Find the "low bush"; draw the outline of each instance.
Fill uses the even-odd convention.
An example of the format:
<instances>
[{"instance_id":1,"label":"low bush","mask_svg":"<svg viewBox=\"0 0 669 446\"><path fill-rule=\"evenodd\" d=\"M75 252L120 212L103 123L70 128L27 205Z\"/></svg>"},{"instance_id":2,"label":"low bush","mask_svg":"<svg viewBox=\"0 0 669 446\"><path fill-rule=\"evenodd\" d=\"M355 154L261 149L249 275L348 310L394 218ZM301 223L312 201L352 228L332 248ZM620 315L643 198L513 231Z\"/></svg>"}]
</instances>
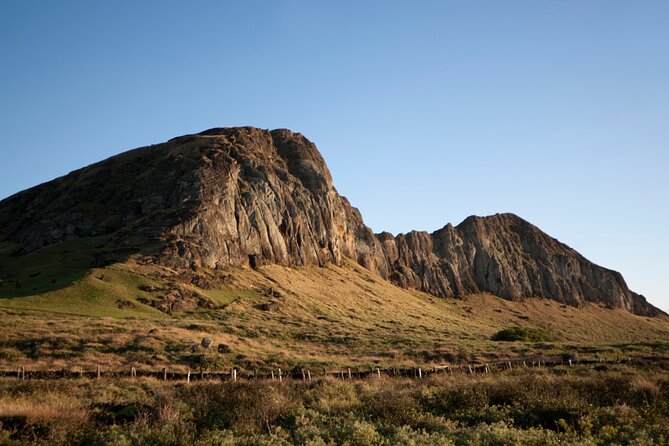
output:
<instances>
[{"instance_id":1,"label":"low bush","mask_svg":"<svg viewBox=\"0 0 669 446\"><path fill-rule=\"evenodd\" d=\"M148 378L131 381L96 380L22 381L0 378L0 444L77 445L349 445L370 446L374 445L635 444L640 445L665 444L669 436L669 379L662 373L640 372L628 367L602 372L583 367L560 374L547 369L515 371L503 374L459 375L441 375L421 380L380 378L355 381L326 379L307 382L286 380L282 382L260 381L171 383Z\"/></svg>"},{"instance_id":2,"label":"low bush","mask_svg":"<svg viewBox=\"0 0 669 446\"><path fill-rule=\"evenodd\" d=\"M492 340L497 341L514 341L537 342L546 342L553 341L554 337L544 330L539 328L515 326L501 330L492 336Z\"/></svg>"}]
</instances>

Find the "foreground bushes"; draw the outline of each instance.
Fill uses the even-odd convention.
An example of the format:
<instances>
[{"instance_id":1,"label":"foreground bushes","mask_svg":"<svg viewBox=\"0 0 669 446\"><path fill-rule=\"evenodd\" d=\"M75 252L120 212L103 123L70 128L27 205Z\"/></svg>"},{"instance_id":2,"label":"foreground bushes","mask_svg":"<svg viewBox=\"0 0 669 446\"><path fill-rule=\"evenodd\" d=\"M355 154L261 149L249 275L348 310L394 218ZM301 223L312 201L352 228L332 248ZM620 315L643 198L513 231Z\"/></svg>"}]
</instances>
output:
<instances>
[{"instance_id":1,"label":"foreground bushes","mask_svg":"<svg viewBox=\"0 0 669 446\"><path fill-rule=\"evenodd\" d=\"M123 381L81 381L21 382L10 380L0 381L0 444L19 444L176 445L383 445L612 444L665 444L669 439L669 378L661 374L642 375L630 369L603 372L574 368L552 372L531 370L502 375L448 376L423 380L370 379L366 381L261 382L168 384L153 380Z\"/></svg>"}]
</instances>

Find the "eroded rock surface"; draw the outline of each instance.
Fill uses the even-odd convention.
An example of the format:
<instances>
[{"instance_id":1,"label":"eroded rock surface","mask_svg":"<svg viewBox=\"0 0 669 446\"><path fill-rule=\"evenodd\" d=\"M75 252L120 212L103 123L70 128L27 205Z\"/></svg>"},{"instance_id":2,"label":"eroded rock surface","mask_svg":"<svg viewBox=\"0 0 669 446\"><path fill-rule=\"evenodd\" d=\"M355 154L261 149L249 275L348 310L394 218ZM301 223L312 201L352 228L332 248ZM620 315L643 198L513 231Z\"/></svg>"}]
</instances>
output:
<instances>
[{"instance_id":1,"label":"eroded rock surface","mask_svg":"<svg viewBox=\"0 0 669 446\"><path fill-rule=\"evenodd\" d=\"M490 217L470 217L454 228L451 224L431 234L424 232L413 232L392 237L386 234L380 234L390 266L390 279L403 287L415 288L440 296L459 296L483 291L508 299L519 299L533 297L545 297L576 307L586 302L598 302L613 308L623 308L636 314L647 315L661 314L659 310L647 303L644 297L630 291L620 273L597 266L566 245L551 237L526 221L512 214L498 214Z\"/></svg>"},{"instance_id":2,"label":"eroded rock surface","mask_svg":"<svg viewBox=\"0 0 669 446\"><path fill-rule=\"evenodd\" d=\"M487 292L509 299L544 297L577 306L585 302L598 302L614 308L623 308L640 315L656 315L662 313L640 296L630 291L619 273L597 266L527 222L512 214L468 218L457 226L448 225L434 233L412 232L395 236L388 233L375 234L364 224L360 213L333 187L331 175L316 146L300 134L284 129L270 131L247 127L212 129L199 134L180 137L161 144L129 151L17 194L0 202L0 241L12 243L18 256L48 245L98 235L107 248L96 256L96 267L140 250L156 262L180 272L235 267L258 268L265 264L314 266L340 262L346 256L402 287L418 289L439 296L461 296L476 292ZM172 307L174 298L164 300Z\"/></svg>"}]
</instances>

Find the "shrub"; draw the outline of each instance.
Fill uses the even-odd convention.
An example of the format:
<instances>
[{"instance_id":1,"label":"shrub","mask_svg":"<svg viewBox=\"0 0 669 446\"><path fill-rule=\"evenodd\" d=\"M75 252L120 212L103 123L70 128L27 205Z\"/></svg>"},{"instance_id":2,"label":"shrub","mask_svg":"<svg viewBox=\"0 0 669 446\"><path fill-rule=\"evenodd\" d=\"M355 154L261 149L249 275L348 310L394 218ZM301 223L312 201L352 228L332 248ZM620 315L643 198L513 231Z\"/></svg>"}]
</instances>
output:
<instances>
[{"instance_id":1,"label":"shrub","mask_svg":"<svg viewBox=\"0 0 669 446\"><path fill-rule=\"evenodd\" d=\"M537 342L545 342L554 340L554 337L544 330L539 328L515 326L509 328L503 329L492 336L492 340L497 341L514 341Z\"/></svg>"},{"instance_id":2,"label":"shrub","mask_svg":"<svg viewBox=\"0 0 669 446\"><path fill-rule=\"evenodd\" d=\"M398 426L409 425L413 426L419 417L419 405L415 398L410 394L410 389L390 384L388 388L374 389L366 394L363 399L365 410L373 419L386 424Z\"/></svg>"},{"instance_id":3,"label":"shrub","mask_svg":"<svg viewBox=\"0 0 669 446\"><path fill-rule=\"evenodd\" d=\"M664 372L656 373L621 366L620 370L600 372L587 368L559 375L550 370L527 370L510 374L442 375L421 379L318 380L307 382L286 379L283 383L268 381L208 382L174 383L151 379L125 380L62 380L52 381L0 379L0 444L75 445L219 446L276 445L325 446L337 444L366 446L377 445L420 445L591 444L665 444L669 434L669 380Z\"/></svg>"},{"instance_id":4,"label":"shrub","mask_svg":"<svg viewBox=\"0 0 669 446\"><path fill-rule=\"evenodd\" d=\"M264 433L271 433L279 420L289 415L295 403L289 387L259 382L237 383L224 386L209 384L185 388L182 396L190 405L196 425L201 428L233 429L238 432L253 434Z\"/></svg>"}]
</instances>

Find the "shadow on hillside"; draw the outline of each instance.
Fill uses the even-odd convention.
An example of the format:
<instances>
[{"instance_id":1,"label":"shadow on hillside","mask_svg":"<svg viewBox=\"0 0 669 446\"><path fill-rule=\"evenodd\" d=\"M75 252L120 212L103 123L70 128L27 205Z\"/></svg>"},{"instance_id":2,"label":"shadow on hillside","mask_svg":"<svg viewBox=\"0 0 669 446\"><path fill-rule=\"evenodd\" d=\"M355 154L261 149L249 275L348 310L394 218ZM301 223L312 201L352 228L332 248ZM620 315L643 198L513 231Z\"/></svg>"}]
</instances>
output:
<instances>
[{"instance_id":1,"label":"shadow on hillside","mask_svg":"<svg viewBox=\"0 0 669 446\"><path fill-rule=\"evenodd\" d=\"M0 244L0 299L9 299L33 296L64 288L85 277L90 270L126 260L132 255L140 251L139 247L124 247L120 249L111 242L112 235L93 236L51 245L29 253L21 255L14 254L11 246L7 244Z\"/></svg>"}]
</instances>

